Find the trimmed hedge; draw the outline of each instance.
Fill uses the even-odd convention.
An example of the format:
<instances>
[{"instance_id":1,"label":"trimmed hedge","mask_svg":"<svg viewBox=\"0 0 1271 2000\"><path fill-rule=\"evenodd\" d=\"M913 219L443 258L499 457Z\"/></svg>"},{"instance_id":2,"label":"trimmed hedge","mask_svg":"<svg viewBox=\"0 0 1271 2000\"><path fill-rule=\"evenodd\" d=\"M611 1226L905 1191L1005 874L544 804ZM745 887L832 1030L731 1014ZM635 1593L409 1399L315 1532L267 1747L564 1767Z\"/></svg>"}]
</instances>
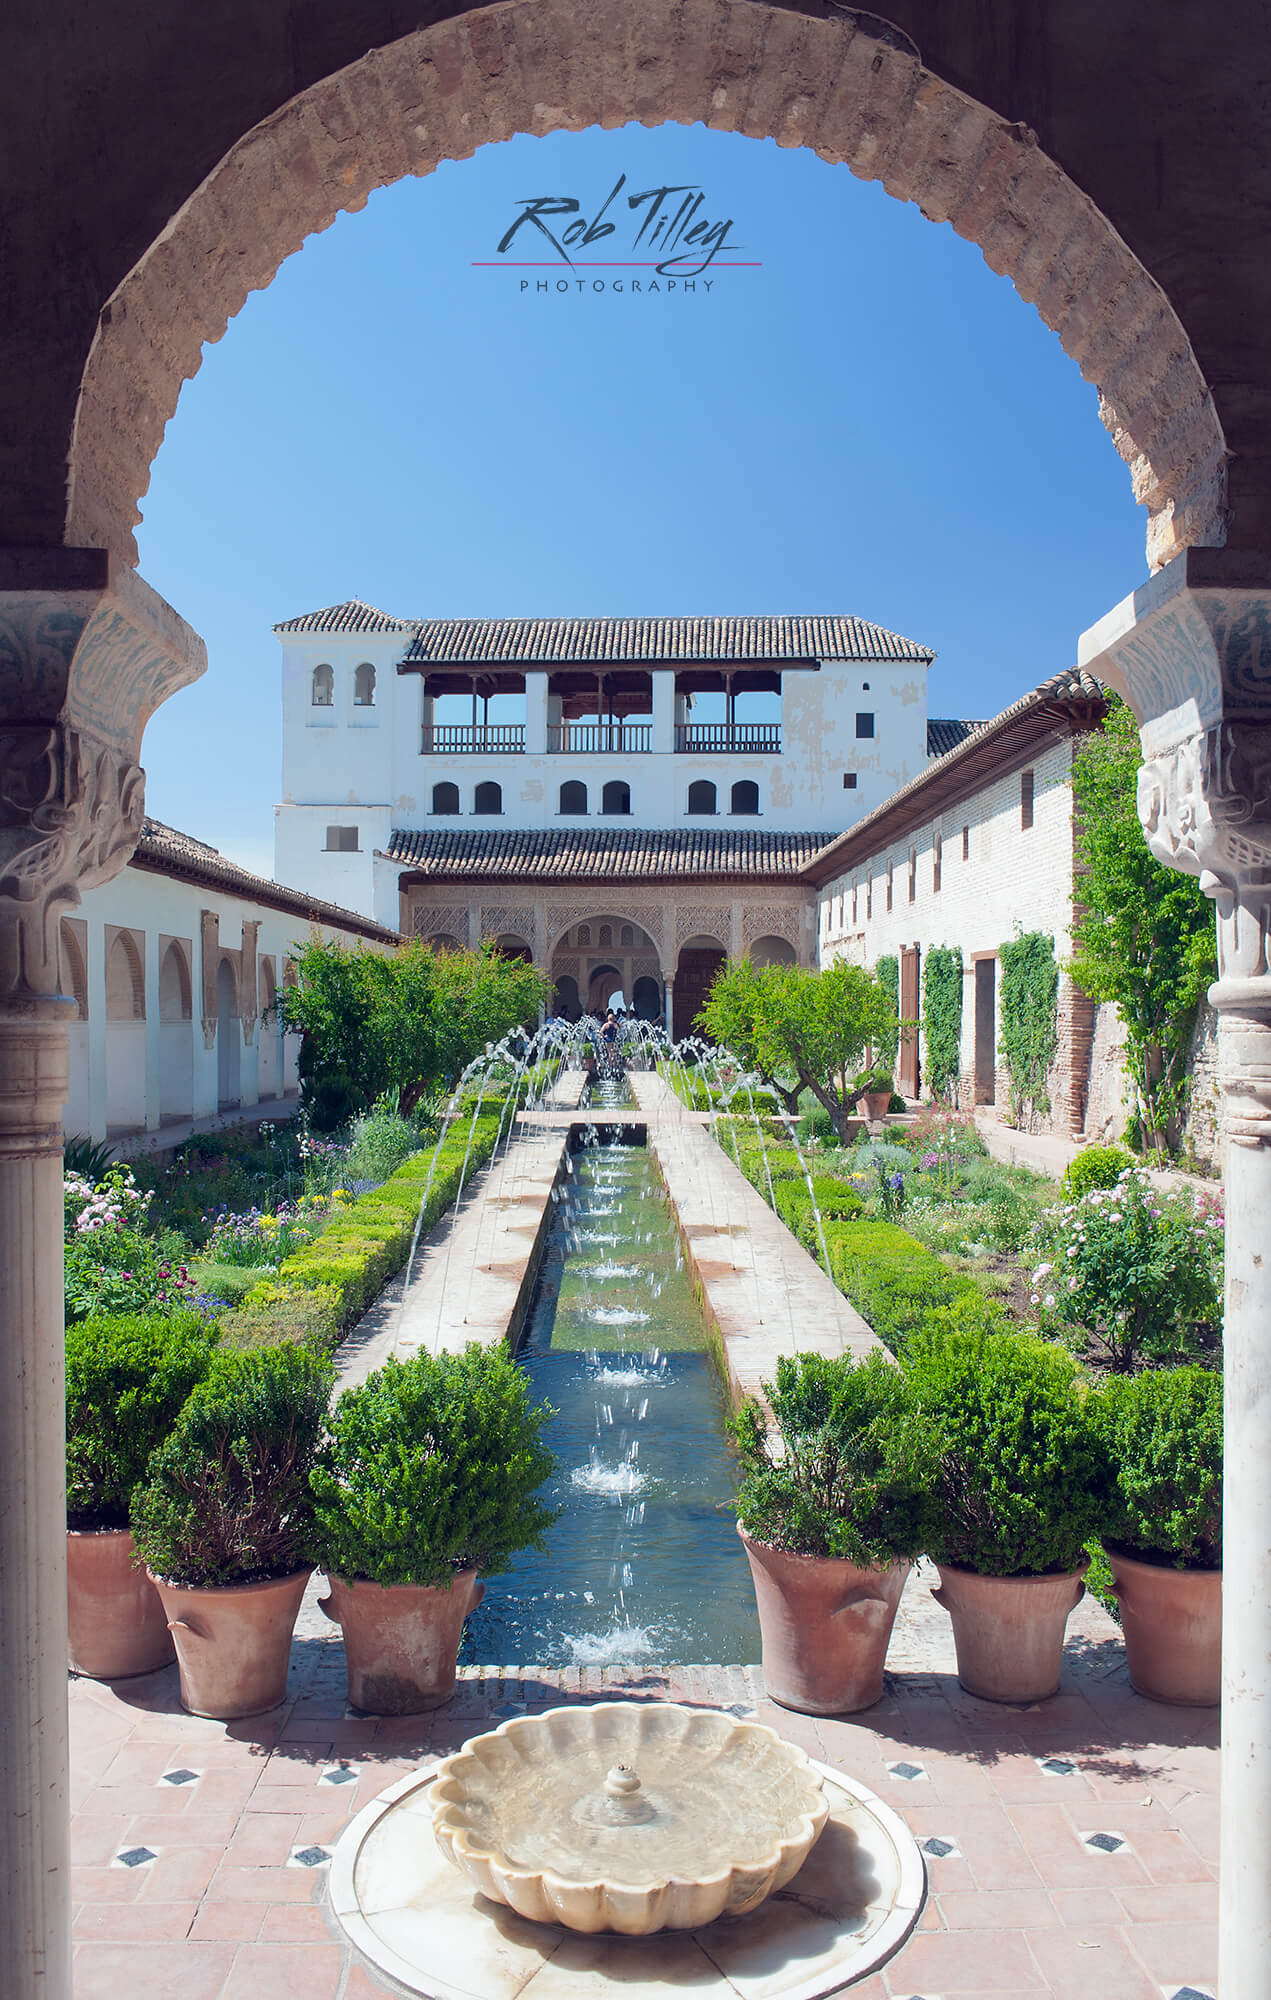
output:
<instances>
[{"instance_id":1,"label":"trimmed hedge","mask_svg":"<svg viewBox=\"0 0 1271 2000\"><path fill-rule=\"evenodd\" d=\"M336 1213L322 1235L285 1259L275 1275L249 1292L241 1307L220 1322L223 1346L253 1347L297 1340L322 1351L336 1344L349 1325L362 1313L406 1261L433 1159L431 1147L407 1160L386 1182ZM457 1119L440 1147L421 1229L421 1241L456 1197L472 1131L465 1184L491 1158L501 1122L496 1113L482 1113L473 1130L470 1115Z\"/></svg>"},{"instance_id":2,"label":"trimmed hedge","mask_svg":"<svg viewBox=\"0 0 1271 2000\"><path fill-rule=\"evenodd\" d=\"M1006 1314L971 1279L950 1271L936 1254L903 1229L889 1223L860 1219L836 1221L822 1207L822 1226L834 1282L884 1343L898 1354L911 1333L934 1326L963 1331L993 1332L1007 1330ZM777 1214L805 1248L819 1260L820 1248L812 1205L804 1179L779 1179L772 1163ZM760 1194L768 1198L761 1157L742 1153L742 1169Z\"/></svg>"}]
</instances>

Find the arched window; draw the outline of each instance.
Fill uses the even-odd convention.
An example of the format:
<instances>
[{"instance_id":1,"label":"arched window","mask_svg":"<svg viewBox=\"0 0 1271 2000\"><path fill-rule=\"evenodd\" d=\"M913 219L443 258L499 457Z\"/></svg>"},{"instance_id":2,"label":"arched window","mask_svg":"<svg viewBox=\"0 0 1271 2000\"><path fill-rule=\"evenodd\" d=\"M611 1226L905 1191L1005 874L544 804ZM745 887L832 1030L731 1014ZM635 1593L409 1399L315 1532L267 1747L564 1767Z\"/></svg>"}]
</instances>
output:
<instances>
[{"instance_id":1,"label":"arched window","mask_svg":"<svg viewBox=\"0 0 1271 2000\"><path fill-rule=\"evenodd\" d=\"M598 936L598 948L603 949L612 949L612 926L606 924L600 926Z\"/></svg>"},{"instance_id":2,"label":"arched window","mask_svg":"<svg viewBox=\"0 0 1271 2000\"><path fill-rule=\"evenodd\" d=\"M714 815L717 810L717 796L714 782L706 780L696 780L689 785L687 810L690 815Z\"/></svg>"},{"instance_id":3,"label":"arched window","mask_svg":"<svg viewBox=\"0 0 1271 2000\"><path fill-rule=\"evenodd\" d=\"M437 815L454 815L460 812L460 799L458 786L454 782L444 781L434 785L432 792L432 814Z\"/></svg>"},{"instance_id":4,"label":"arched window","mask_svg":"<svg viewBox=\"0 0 1271 2000\"><path fill-rule=\"evenodd\" d=\"M334 674L331 665L324 663L314 667L311 685L311 705L315 707L332 707L334 697Z\"/></svg>"},{"instance_id":5,"label":"arched window","mask_svg":"<svg viewBox=\"0 0 1271 2000\"><path fill-rule=\"evenodd\" d=\"M493 781L484 781L475 787L473 812L478 815L501 815L503 810L501 785Z\"/></svg>"},{"instance_id":6,"label":"arched window","mask_svg":"<svg viewBox=\"0 0 1271 2000\"><path fill-rule=\"evenodd\" d=\"M174 939L168 943L160 965L159 988L160 1021L167 1024L187 1022L191 1019L192 1011L191 983L187 961L181 948Z\"/></svg>"},{"instance_id":7,"label":"arched window","mask_svg":"<svg viewBox=\"0 0 1271 2000\"><path fill-rule=\"evenodd\" d=\"M579 925L576 934L576 942L579 947L591 947L591 932L590 925Z\"/></svg>"},{"instance_id":8,"label":"arched window","mask_svg":"<svg viewBox=\"0 0 1271 2000\"><path fill-rule=\"evenodd\" d=\"M106 1016L108 1020L139 1020L145 1018L145 990L142 958L135 939L129 931L119 930L109 944L106 966Z\"/></svg>"},{"instance_id":9,"label":"arched window","mask_svg":"<svg viewBox=\"0 0 1271 2000\"><path fill-rule=\"evenodd\" d=\"M572 780L561 784L559 798L559 812L563 815L586 815L588 811L588 797L586 784L578 780Z\"/></svg>"},{"instance_id":10,"label":"arched window","mask_svg":"<svg viewBox=\"0 0 1271 2000\"><path fill-rule=\"evenodd\" d=\"M633 926L624 924L621 928L620 942L622 947L627 948L633 946L634 940Z\"/></svg>"},{"instance_id":11,"label":"arched window","mask_svg":"<svg viewBox=\"0 0 1271 2000\"><path fill-rule=\"evenodd\" d=\"M626 816L631 813L630 786L625 781L612 780L604 784L601 810L604 815Z\"/></svg>"},{"instance_id":12,"label":"arched window","mask_svg":"<svg viewBox=\"0 0 1271 2000\"><path fill-rule=\"evenodd\" d=\"M356 667L354 677L354 706L369 707L375 705L376 685L376 670L373 664L364 661Z\"/></svg>"},{"instance_id":13,"label":"arched window","mask_svg":"<svg viewBox=\"0 0 1271 2000\"><path fill-rule=\"evenodd\" d=\"M84 1020L88 1018L87 971L80 939L70 920L62 917L59 928L62 958L61 985L64 994L75 999L79 1019Z\"/></svg>"},{"instance_id":14,"label":"arched window","mask_svg":"<svg viewBox=\"0 0 1271 2000\"><path fill-rule=\"evenodd\" d=\"M759 811L759 788L754 780L742 780L733 784L731 791L731 812L735 815L757 815Z\"/></svg>"}]
</instances>

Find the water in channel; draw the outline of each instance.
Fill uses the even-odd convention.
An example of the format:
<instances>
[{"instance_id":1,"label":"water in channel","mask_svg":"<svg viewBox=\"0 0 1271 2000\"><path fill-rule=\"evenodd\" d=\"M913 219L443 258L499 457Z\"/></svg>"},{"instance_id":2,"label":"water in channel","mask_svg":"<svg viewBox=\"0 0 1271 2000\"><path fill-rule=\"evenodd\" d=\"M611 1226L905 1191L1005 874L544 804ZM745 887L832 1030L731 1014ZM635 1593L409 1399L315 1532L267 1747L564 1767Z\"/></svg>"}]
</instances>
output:
<instances>
[{"instance_id":1,"label":"water in channel","mask_svg":"<svg viewBox=\"0 0 1271 2000\"><path fill-rule=\"evenodd\" d=\"M522 1552L505 1575L488 1580L484 1603L467 1623L461 1659L472 1664L615 1665L757 1661L759 1640L749 1573L729 1505L735 1486L734 1462L723 1432L726 1404L670 1213L645 1148L612 1141L602 1127L602 1141L577 1151L559 1197L519 1354L536 1399L546 1398L558 1412L545 1435L560 1468L543 1497L563 1511L549 1535L550 1553ZM592 1101L602 1119L605 1093L598 1089Z\"/></svg>"}]
</instances>

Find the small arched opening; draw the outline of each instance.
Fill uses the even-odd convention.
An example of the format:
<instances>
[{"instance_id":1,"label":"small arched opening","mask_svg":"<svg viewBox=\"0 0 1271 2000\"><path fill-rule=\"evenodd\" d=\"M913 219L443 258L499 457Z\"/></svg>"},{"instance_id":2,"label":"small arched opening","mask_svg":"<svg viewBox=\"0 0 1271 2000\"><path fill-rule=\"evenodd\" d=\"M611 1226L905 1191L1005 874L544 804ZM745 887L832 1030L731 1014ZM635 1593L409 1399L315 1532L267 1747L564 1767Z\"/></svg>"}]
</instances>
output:
<instances>
[{"instance_id":1,"label":"small arched opening","mask_svg":"<svg viewBox=\"0 0 1271 2000\"><path fill-rule=\"evenodd\" d=\"M694 1025L716 976L727 960L727 951L721 940L714 936L701 934L689 938L680 950L674 979L672 1033L676 1041L698 1031Z\"/></svg>"},{"instance_id":2,"label":"small arched opening","mask_svg":"<svg viewBox=\"0 0 1271 2000\"><path fill-rule=\"evenodd\" d=\"M353 701L355 707L367 708L375 706L377 676L375 666L369 662L362 662L355 668Z\"/></svg>"},{"instance_id":3,"label":"small arched opening","mask_svg":"<svg viewBox=\"0 0 1271 2000\"><path fill-rule=\"evenodd\" d=\"M588 795L586 783L578 780L570 780L560 785L559 800L559 814L567 816L585 816L588 812Z\"/></svg>"},{"instance_id":4,"label":"small arched opening","mask_svg":"<svg viewBox=\"0 0 1271 2000\"><path fill-rule=\"evenodd\" d=\"M532 963L533 957L531 946L526 940L512 933L500 933L495 942L495 948L500 958L510 961Z\"/></svg>"},{"instance_id":5,"label":"small arched opening","mask_svg":"<svg viewBox=\"0 0 1271 2000\"><path fill-rule=\"evenodd\" d=\"M311 678L311 706L318 708L332 708L334 701L334 671L329 663L322 663L314 667Z\"/></svg>"},{"instance_id":6,"label":"small arched opening","mask_svg":"<svg viewBox=\"0 0 1271 2000\"><path fill-rule=\"evenodd\" d=\"M238 983L234 969L228 957L222 955L218 964L216 985L217 999L217 1061L218 1109L223 1110L237 1107L241 1100L241 1070L242 1036L239 1014Z\"/></svg>"},{"instance_id":7,"label":"small arched opening","mask_svg":"<svg viewBox=\"0 0 1271 2000\"><path fill-rule=\"evenodd\" d=\"M143 945L139 934L106 928L106 1120L108 1134L128 1132L145 1127L145 991Z\"/></svg>"},{"instance_id":8,"label":"small arched opening","mask_svg":"<svg viewBox=\"0 0 1271 2000\"><path fill-rule=\"evenodd\" d=\"M750 948L748 955L752 963L758 967L764 967L795 964L797 960L796 950L786 939L773 935L766 935L756 940Z\"/></svg>"},{"instance_id":9,"label":"small arched opening","mask_svg":"<svg viewBox=\"0 0 1271 2000\"><path fill-rule=\"evenodd\" d=\"M601 813L608 816L629 816L631 812L631 795L629 783L621 780L610 780L603 785Z\"/></svg>"},{"instance_id":10,"label":"small arched opening","mask_svg":"<svg viewBox=\"0 0 1271 2000\"><path fill-rule=\"evenodd\" d=\"M649 975L643 975L634 982L632 993L632 1007L635 1014L641 1019L652 1022L660 1022L663 1018L663 995L660 983Z\"/></svg>"},{"instance_id":11,"label":"small arched opening","mask_svg":"<svg viewBox=\"0 0 1271 2000\"><path fill-rule=\"evenodd\" d=\"M460 811L460 798L458 785L449 781L443 781L433 785L431 810L434 815L458 815Z\"/></svg>"},{"instance_id":12,"label":"small arched opening","mask_svg":"<svg viewBox=\"0 0 1271 2000\"><path fill-rule=\"evenodd\" d=\"M502 814L503 810L501 785L493 781L483 781L475 787L473 813L479 816L497 816Z\"/></svg>"},{"instance_id":13,"label":"small arched opening","mask_svg":"<svg viewBox=\"0 0 1271 2000\"><path fill-rule=\"evenodd\" d=\"M577 981L572 975L563 975L554 982L551 1011L555 1017L573 1022L578 1020L582 1012Z\"/></svg>"},{"instance_id":14,"label":"small arched opening","mask_svg":"<svg viewBox=\"0 0 1271 2000\"><path fill-rule=\"evenodd\" d=\"M261 1010L258 1043L258 1094L261 1099L275 1098L283 1095L282 1026L277 1007L277 985L272 956L262 956L258 962L258 996Z\"/></svg>"},{"instance_id":15,"label":"small arched opening","mask_svg":"<svg viewBox=\"0 0 1271 2000\"><path fill-rule=\"evenodd\" d=\"M717 791L715 783L709 780L696 780L691 783L688 789L687 813L691 816L715 815L717 811Z\"/></svg>"},{"instance_id":16,"label":"small arched opening","mask_svg":"<svg viewBox=\"0 0 1271 2000\"><path fill-rule=\"evenodd\" d=\"M169 938L161 941L159 980L160 1047L160 1122L190 1117L193 1110L193 1053L192 980L185 941Z\"/></svg>"},{"instance_id":17,"label":"small arched opening","mask_svg":"<svg viewBox=\"0 0 1271 2000\"><path fill-rule=\"evenodd\" d=\"M611 963L593 969L588 985L588 1011L603 1016L608 1009L615 993L621 990L622 980L619 968Z\"/></svg>"},{"instance_id":18,"label":"small arched opening","mask_svg":"<svg viewBox=\"0 0 1271 2000\"><path fill-rule=\"evenodd\" d=\"M731 789L731 812L735 815L757 815L759 811L759 787L755 781L747 779L735 782Z\"/></svg>"}]
</instances>

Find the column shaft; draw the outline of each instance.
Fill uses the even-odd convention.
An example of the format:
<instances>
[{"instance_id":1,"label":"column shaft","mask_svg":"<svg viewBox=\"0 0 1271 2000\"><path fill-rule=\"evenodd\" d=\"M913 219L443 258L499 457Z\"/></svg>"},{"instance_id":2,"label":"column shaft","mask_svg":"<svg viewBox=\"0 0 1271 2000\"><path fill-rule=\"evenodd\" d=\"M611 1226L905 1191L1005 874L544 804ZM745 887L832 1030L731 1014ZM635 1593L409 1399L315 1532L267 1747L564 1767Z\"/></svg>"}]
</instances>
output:
<instances>
[{"instance_id":1,"label":"column shaft","mask_svg":"<svg viewBox=\"0 0 1271 2000\"><path fill-rule=\"evenodd\" d=\"M32 998L0 1004L0 1882L0 1961L7 2000L71 2000L70 1933L66 1596L61 1114L68 1082L67 1021L73 1004L61 998Z\"/></svg>"}]
</instances>

